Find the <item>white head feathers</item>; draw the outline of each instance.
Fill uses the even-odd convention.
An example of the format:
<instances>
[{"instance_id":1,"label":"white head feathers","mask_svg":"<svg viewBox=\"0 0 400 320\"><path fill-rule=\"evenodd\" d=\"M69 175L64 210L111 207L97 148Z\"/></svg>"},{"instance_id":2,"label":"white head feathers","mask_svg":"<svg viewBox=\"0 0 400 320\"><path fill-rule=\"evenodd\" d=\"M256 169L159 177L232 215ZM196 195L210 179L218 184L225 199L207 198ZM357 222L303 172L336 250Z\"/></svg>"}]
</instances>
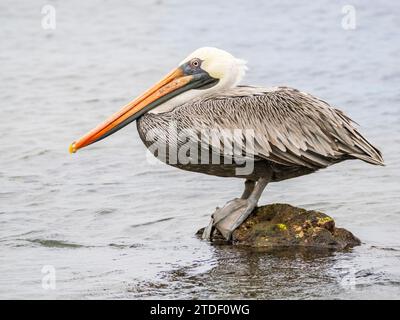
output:
<instances>
[{"instance_id":1,"label":"white head feathers","mask_svg":"<svg viewBox=\"0 0 400 320\"><path fill-rule=\"evenodd\" d=\"M231 54L223 50L213 47L203 47L196 50L181 62L181 64L189 61L194 58L198 58L202 60L201 68L209 73L208 74L214 78L219 79L219 83L216 87L225 89L236 86L244 76L247 69L246 61L236 58Z\"/></svg>"}]
</instances>

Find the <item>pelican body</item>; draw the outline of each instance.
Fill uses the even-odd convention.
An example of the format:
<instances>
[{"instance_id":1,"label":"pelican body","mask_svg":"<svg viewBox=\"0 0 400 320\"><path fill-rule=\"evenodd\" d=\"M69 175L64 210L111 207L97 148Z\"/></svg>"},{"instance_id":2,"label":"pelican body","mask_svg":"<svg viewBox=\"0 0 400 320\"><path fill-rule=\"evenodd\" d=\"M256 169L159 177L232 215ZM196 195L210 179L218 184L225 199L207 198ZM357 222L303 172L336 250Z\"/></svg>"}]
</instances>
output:
<instances>
[{"instance_id":1,"label":"pelican body","mask_svg":"<svg viewBox=\"0 0 400 320\"><path fill-rule=\"evenodd\" d=\"M233 231L242 223L254 209L267 184L312 173L318 170L348 159L359 159L374 165L384 165L381 153L362 136L355 126L354 122L341 111L314 96L289 87L278 87L268 88L238 85L246 71L245 62L220 49L206 47L198 49L181 62L179 66L154 86L125 106L117 113L69 146L72 152L101 140L136 120L140 138L151 152L162 161L180 169L223 177L236 177L245 179L245 190L240 198L232 200L214 212L210 222L203 235L204 239L211 239L214 228L218 229L225 238L229 240Z\"/></svg>"}]
</instances>

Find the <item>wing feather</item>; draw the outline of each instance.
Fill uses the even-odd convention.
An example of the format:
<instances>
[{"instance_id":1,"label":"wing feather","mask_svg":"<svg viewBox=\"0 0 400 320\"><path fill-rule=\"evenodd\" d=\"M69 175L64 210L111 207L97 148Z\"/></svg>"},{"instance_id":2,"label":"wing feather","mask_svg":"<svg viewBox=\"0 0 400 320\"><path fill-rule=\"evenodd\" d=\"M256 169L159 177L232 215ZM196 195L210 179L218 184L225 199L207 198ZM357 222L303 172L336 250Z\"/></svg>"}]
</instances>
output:
<instances>
[{"instance_id":1,"label":"wing feather","mask_svg":"<svg viewBox=\"0 0 400 320\"><path fill-rule=\"evenodd\" d=\"M323 168L340 161L351 158L357 158L370 163L383 165L383 160L380 151L369 143L358 131L355 127L355 123L341 111L330 106L325 102L313 96L288 87L278 87L270 89L240 86L208 97L196 99L185 104L174 110L174 117L183 122L189 127L198 131L214 129L210 144L215 152L225 156L241 157L244 155L233 149L229 153L224 152L224 145L236 144L243 148L247 138L239 134L232 137L222 134L218 138L218 132L225 130L253 130L254 135L253 156L258 157L287 166L302 166L313 169Z\"/></svg>"}]
</instances>

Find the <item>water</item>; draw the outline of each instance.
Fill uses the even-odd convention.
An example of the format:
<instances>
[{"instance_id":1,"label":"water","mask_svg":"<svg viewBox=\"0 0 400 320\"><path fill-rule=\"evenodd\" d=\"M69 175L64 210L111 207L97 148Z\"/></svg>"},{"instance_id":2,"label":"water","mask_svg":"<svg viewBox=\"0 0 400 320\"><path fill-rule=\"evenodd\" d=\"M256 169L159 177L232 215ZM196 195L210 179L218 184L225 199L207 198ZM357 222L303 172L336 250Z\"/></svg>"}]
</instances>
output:
<instances>
[{"instance_id":1,"label":"water","mask_svg":"<svg viewBox=\"0 0 400 320\"><path fill-rule=\"evenodd\" d=\"M353 298L400 298L400 292L400 106L399 28L400 4L393 1L351 1L356 9L357 26L355 30L344 30L341 25L343 2L251 1L142 1L128 4L124 1L94 1L2 1L0 5L0 102L0 141L2 148L0 161L0 298ZM339 107L361 124L363 133L383 151L387 167L376 167L357 161L348 161L309 176L271 185L264 194L261 203L283 202L302 207L321 210L333 216L338 224L354 232L364 243L350 252L312 256L299 252L294 254L253 252L224 246L214 247L197 239L193 233L206 224L214 208L239 195L243 186L240 180L218 178L180 171L161 164L150 164L133 124L106 140L71 156L67 153L69 144L161 77L193 50L204 45L220 47L249 61L249 71L244 83L271 86L284 84L312 93ZM41 29L41 7L51 3L56 9L56 30ZM56 271L56 290L42 288L43 266Z\"/></svg>"}]
</instances>

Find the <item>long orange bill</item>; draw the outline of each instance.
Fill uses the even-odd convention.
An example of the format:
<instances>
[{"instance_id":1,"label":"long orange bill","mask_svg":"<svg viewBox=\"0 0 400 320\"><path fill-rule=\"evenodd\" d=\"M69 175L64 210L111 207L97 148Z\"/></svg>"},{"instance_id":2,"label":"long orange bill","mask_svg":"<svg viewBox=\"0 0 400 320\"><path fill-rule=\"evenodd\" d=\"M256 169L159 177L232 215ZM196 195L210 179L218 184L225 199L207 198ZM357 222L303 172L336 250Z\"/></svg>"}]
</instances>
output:
<instances>
[{"instance_id":1,"label":"long orange bill","mask_svg":"<svg viewBox=\"0 0 400 320\"><path fill-rule=\"evenodd\" d=\"M182 68L177 68L171 72L154 86L126 105L118 112L113 115L105 121L71 144L69 148L70 153L74 153L78 150L84 147L103 139L119 130L151 109L174 96L193 87L189 84L194 80L195 76L191 75L185 75Z\"/></svg>"}]
</instances>

